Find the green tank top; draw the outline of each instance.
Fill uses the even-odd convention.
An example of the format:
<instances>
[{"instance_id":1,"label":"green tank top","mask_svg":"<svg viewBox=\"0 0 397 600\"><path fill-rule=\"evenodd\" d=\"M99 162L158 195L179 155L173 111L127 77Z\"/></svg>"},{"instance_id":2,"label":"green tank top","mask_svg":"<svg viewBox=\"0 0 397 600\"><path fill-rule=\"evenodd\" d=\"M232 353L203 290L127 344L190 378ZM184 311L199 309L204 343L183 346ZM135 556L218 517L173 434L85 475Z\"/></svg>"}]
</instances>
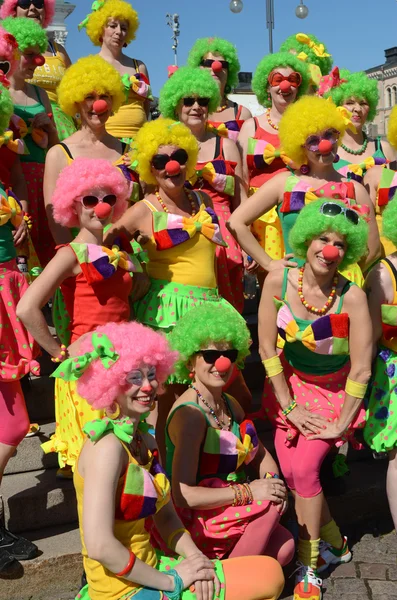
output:
<instances>
[{"instance_id":1,"label":"green tank top","mask_svg":"<svg viewBox=\"0 0 397 600\"><path fill-rule=\"evenodd\" d=\"M339 172L343 176L348 177L352 175L346 167L351 164L361 163L360 155L355 155L351 154L351 160L348 160L340 158L334 165L335 170ZM372 156L375 160L375 164L378 165L384 164L388 161L383 151L380 135L374 140L375 146L375 151ZM366 171L364 170L362 177L355 176L354 178L361 183Z\"/></svg>"},{"instance_id":2,"label":"green tank top","mask_svg":"<svg viewBox=\"0 0 397 600\"><path fill-rule=\"evenodd\" d=\"M14 104L14 110L15 114L24 120L29 128L31 121L35 115L46 112L45 107L41 101L38 87L34 85L35 92L37 97L38 102L35 104L26 106ZM30 133L28 133L24 139L28 150L29 154L20 156L21 162L45 164L46 149L41 148L34 142Z\"/></svg>"}]
</instances>

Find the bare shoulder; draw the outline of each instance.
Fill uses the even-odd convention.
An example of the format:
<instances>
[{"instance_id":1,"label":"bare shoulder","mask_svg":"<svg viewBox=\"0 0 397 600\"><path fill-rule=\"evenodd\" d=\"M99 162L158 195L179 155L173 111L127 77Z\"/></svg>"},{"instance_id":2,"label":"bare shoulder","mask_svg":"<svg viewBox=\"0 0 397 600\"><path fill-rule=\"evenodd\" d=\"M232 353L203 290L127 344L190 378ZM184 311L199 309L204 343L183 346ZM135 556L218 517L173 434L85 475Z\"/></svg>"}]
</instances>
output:
<instances>
[{"instance_id":1,"label":"bare shoulder","mask_svg":"<svg viewBox=\"0 0 397 600\"><path fill-rule=\"evenodd\" d=\"M202 412L198 406L196 393L192 390L188 389L174 403L169 414L173 416L171 422L174 430L179 430L182 425L186 434L186 428L191 429L189 428L204 427L205 429L206 422Z\"/></svg>"},{"instance_id":2,"label":"bare shoulder","mask_svg":"<svg viewBox=\"0 0 397 600\"><path fill-rule=\"evenodd\" d=\"M249 109L244 106L243 105L240 116L242 120L246 121L252 118L252 115Z\"/></svg>"},{"instance_id":3,"label":"bare shoulder","mask_svg":"<svg viewBox=\"0 0 397 600\"><path fill-rule=\"evenodd\" d=\"M349 309L356 309L361 307L363 303L367 303L366 295L363 289L356 285L351 285L344 295L344 308L348 310Z\"/></svg>"},{"instance_id":4,"label":"bare shoulder","mask_svg":"<svg viewBox=\"0 0 397 600\"><path fill-rule=\"evenodd\" d=\"M244 122L240 131L240 134L247 136L250 136L254 134L255 130L255 121L253 117L251 117L244 121Z\"/></svg>"},{"instance_id":5,"label":"bare shoulder","mask_svg":"<svg viewBox=\"0 0 397 600\"><path fill-rule=\"evenodd\" d=\"M227 393L227 398L232 411L236 421L240 424L244 419L244 412L241 406L236 398L228 394Z\"/></svg>"},{"instance_id":6,"label":"bare shoulder","mask_svg":"<svg viewBox=\"0 0 397 600\"><path fill-rule=\"evenodd\" d=\"M264 288L265 289L275 295L279 294L281 291L284 277L284 273L285 269L281 268L280 269L276 269L268 273L265 279Z\"/></svg>"}]
</instances>

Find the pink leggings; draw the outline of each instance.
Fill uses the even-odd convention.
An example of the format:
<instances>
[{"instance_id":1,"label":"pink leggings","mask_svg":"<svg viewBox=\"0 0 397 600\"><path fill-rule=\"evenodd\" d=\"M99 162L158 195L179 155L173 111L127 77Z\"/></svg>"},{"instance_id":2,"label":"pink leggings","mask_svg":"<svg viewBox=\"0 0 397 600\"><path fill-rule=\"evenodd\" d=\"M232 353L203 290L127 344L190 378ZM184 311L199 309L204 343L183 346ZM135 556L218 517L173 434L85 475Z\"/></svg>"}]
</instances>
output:
<instances>
[{"instance_id":1,"label":"pink leggings","mask_svg":"<svg viewBox=\"0 0 397 600\"><path fill-rule=\"evenodd\" d=\"M28 431L30 422L20 382L18 379L17 381L4 383L0 381L0 443L15 447L22 441Z\"/></svg>"},{"instance_id":2,"label":"pink leggings","mask_svg":"<svg viewBox=\"0 0 397 600\"><path fill-rule=\"evenodd\" d=\"M295 490L298 495L304 498L316 497L322 490L320 479L320 472L321 466L326 456L335 443L335 440L307 440L303 435L298 434L295 439L290 442L290 445L286 445L286 431L280 428L276 427L274 437L275 447L282 472L288 486L291 490Z\"/></svg>"},{"instance_id":3,"label":"pink leggings","mask_svg":"<svg viewBox=\"0 0 397 600\"><path fill-rule=\"evenodd\" d=\"M257 555L267 555L273 557L283 566L287 565L293 558L295 550L295 546L292 534L279 523L280 516L275 506L271 505L268 511L250 522L230 554L230 558Z\"/></svg>"}]
</instances>

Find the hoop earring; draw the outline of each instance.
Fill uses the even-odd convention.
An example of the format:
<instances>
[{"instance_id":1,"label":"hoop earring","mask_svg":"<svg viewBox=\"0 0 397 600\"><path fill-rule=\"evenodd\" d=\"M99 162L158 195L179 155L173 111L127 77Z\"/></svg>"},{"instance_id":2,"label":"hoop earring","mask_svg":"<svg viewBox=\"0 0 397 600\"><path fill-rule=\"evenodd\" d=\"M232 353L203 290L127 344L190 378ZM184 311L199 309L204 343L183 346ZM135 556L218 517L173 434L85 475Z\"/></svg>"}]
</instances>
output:
<instances>
[{"instance_id":1,"label":"hoop earring","mask_svg":"<svg viewBox=\"0 0 397 600\"><path fill-rule=\"evenodd\" d=\"M119 404L116 402L110 407L106 411L108 417L113 420L117 419L120 415L120 413L121 413ZM113 408L113 413L112 411Z\"/></svg>"},{"instance_id":2,"label":"hoop earring","mask_svg":"<svg viewBox=\"0 0 397 600\"><path fill-rule=\"evenodd\" d=\"M310 173L310 169L309 165L305 164L303 164L300 168L300 173L303 175L308 175Z\"/></svg>"}]
</instances>

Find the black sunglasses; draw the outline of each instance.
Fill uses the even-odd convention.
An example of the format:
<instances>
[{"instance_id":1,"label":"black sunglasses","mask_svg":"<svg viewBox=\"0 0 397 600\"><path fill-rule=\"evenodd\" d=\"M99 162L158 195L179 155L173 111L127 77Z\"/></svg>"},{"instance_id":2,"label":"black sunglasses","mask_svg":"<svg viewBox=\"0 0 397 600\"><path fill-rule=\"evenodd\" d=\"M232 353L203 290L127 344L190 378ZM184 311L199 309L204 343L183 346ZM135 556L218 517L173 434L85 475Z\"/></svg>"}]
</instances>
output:
<instances>
[{"instance_id":1,"label":"black sunglasses","mask_svg":"<svg viewBox=\"0 0 397 600\"><path fill-rule=\"evenodd\" d=\"M17 5L19 7L23 9L24 10L28 10L31 5L33 4L35 8L40 9L44 8L44 0L18 0Z\"/></svg>"},{"instance_id":2,"label":"black sunglasses","mask_svg":"<svg viewBox=\"0 0 397 600\"><path fill-rule=\"evenodd\" d=\"M81 198L82 203L85 208L90 209L94 208L100 203L100 199L96 196L92 195L88 195ZM116 205L117 199L116 195L112 194L108 194L110 195L106 195L102 198L102 202L112 207Z\"/></svg>"},{"instance_id":3,"label":"black sunglasses","mask_svg":"<svg viewBox=\"0 0 397 600\"><path fill-rule=\"evenodd\" d=\"M210 102L210 98L201 98L191 97L187 97L183 99L183 105L186 107L191 107L197 102L200 107L208 107L208 106Z\"/></svg>"},{"instance_id":4,"label":"black sunglasses","mask_svg":"<svg viewBox=\"0 0 397 600\"><path fill-rule=\"evenodd\" d=\"M173 160L177 161L181 165L185 165L188 160L188 155L185 149L179 149L175 151L170 155L158 153L154 155L151 162L152 166L157 170L163 170L166 166L169 161Z\"/></svg>"},{"instance_id":5,"label":"black sunglasses","mask_svg":"<svg viewBox=\"0 0 397 600\"><path fill-rule=\"evenodd\" d=\"M320 212L326 216L330 217L334 217L338 215L343 213L347 219L351 222L356 225L359 223L359 216L357 212L351 209L346 207L342 207L335 203L329 202L325 202L320 208Z\"/></svg>"},{"instance_id":6,"label":"black sunglasses","mask_svg":"<svg viewBox=\"0 0 397 600\"><path fill-rule=\"evenodd\" d=\"M234 349L222 350L208 349L210 350L202 350L197 353L202 355L204 360L207 364L215 364L216 360L222 357L228 358L232 363L236 363L238 356L238 350Z\"/></svg>"},{"instance_id":7,"label":"black sunglasses","mask_svg":"<svg viewBox=\"0 0 397 600\"><path fill-rule=\"evenodd\" d=\"M208 68L212 68L212 64L215 62L219 62L222 64L222 68L224 69L228 69L229 67L229 62L225 60L209 59L203 59L200 64L201 64L201 66Z\"/></svg>"}]
</instances>

